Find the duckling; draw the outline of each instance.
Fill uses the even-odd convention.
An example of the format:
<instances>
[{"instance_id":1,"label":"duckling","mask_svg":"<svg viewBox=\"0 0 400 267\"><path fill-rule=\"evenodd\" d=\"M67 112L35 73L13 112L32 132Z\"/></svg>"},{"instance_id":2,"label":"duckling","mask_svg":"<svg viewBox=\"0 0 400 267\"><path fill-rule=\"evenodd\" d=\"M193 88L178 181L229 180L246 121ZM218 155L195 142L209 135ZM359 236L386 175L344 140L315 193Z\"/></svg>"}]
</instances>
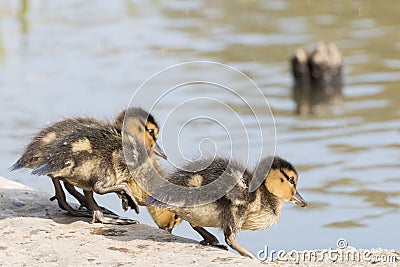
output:
<instances>
[{"instance_id":1,"label":"duckling","mask_svg":"<svg viewBox=\"0 0 400 267\"><path fill-rule=\"evenodd\" d=\"M57 140L61 140L67 135L83 126L94 127L104 127L108 123L91 118L83 118L77 117L63 120L43 129L36 134L30 143L26 148L23 154L11 168L14 170L22 168L34 168L42 164L51 156L51 152L54 147ZM180 218L170 211L163 210L153 206L147 206L148 211L159 228L167 230L171 232L173 227L180 223ZM55 187L56 195L49 199L53 200L57 199L60 207L73 215L77 216L92 217L92 212L88 213L80 209L78 210L73 209L66 201L64 192L58 178L53 177L52 181ZM85 207L89 210L91 209L85 196L78 192L73 185L64 180L63 183L68 192L76 198L80 203L81 207ZM118 133L122 132L124 118L128 110L132 113L138 112L135 108L124 110L117 115L113 123L114 127ZM122 199L123 207L126 211L128 207L128 200L125 194L119 195ZM133 181L128 183L132 190L139 190L137 183ZM119 216L103 207L100 207L105 214L110 215ZM161 174L161 170L157 161L153 158L153 164ZM159 153L160 149L159 146L155 151L164 158L166 156ZM156 139L158 136L158 129L155 134ZM91 195L91 192L86 192L86 195ZM145 193L139 191L140 196ZM130 206L134 207L131 201ZM143 205L143 200L139 205ZM146 114L141 115L146 117ZM92 201L95 201L92 196Z\"/></svg>"},{"instance_id":2,"label":"duckling","mask_svg":"<svg viewBox=\"0 0 400 267\"><path fill-rule=\"evenodd\" d=\"M139 108L131 108L125 118L125 126L122 130L122 134L114 125L106 124L100 127L83 126L68 134L62 139L57 141L51 150L51 157L47 158L43 163L33 169L32 174L37 175L47 175L53 178L65 181L84 190L88 204L93 213L93 221L99 221L103 223L122 224L133 222L127 219L121 219L105 218L101 210L93 198L93 192L103 194L114 192L127 195L130 204L138 214L138 204L134 195L126 182L133 180L135 176L145 177L153 171L152 163L148 155L154 153L166 157L156 142L155 132L159 131L153 117L145 111ZM127 138L122 138L124 133ZM125 156L123 151L125 145ZM125 161L126 155L128 161Z\"/></svg>"},{"instance_id":3,"label":"duckling","mask_svg":"<svg viewBox=\"0 0 400 267\"><path fill-rule=\"evenodd\" d=\"M214 227L222 229L227 244L242 255L251 258L256 258L251 252L239 245L235 238L236 234L241 230L253 230L266 229L279 220L281 210L284 202L290 201L304 208L307 204L296 189L298 175L293 165L280 157L266 157L261 160L254 171L247 170L242 164L217 156L210 164L204 165L207 161L194 162L187 164L185 168L174 171L169 177L168 182L190 189L186 195L168 191L169 185L161 187L151 196L146 199L147 204L171 210L184 220L188 221L194 230L198 232L204 239L200 244L216 246L220 248L227 249L224 245L219 244L218 239L203 227ZM210 197L214 197L215 191L227 184L232 184L231 189L223 196L213 201L205 201ZM202 187L215 182L212 188L216 190L201 191L205 195L197 197L203 204L196 204L196 195ZM249 188L252 178L263 183L250 193ZM199 169L198 166L209 166L198 171L185 171Z\"/></svg>"},{"instance_id":4,"label":"duckling","mask_svg":"<svg viewBox=\"0 0 400 267\"><path fill-rule=\"evenodd\" d=\"M23 168L35 168L44 163L51 157L51 153L58 140L62 140L65 136L82 127L104 127L105 123L90 117L84 118L78 117L76 118L69 118L53 124L39 131L32 139L25 149L22 155L11 168L12 171ZM79 201L81 208L76 210L69 205L66 201L65 194L60 183L59 179L54 177L52 180L55 190L55 195L49 200L57 200L60 208L67 211L71 214L77 216L92 216L91 212L87 213L80 209L85 207L89 210L89 206L85 196L75 190L74 186L65 181L64 180L64 185L67 191ZM105 214L117 216L116 214L103 207L101 207Z\"/></svg>"}]
</instances>

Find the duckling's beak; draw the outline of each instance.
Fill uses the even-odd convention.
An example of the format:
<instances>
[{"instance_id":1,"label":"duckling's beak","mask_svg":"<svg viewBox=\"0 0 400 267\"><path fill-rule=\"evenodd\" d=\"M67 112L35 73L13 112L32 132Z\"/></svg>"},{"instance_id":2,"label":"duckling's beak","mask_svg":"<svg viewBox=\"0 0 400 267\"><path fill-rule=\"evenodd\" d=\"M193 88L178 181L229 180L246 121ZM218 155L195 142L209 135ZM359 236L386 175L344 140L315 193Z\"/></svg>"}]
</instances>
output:
<instances>
[{"instance_id":1,"label":"duckling's beak","mask_svg":"<svg viewBox=\"0 0 400 267\"><path fill-rule=\"evenodd\" d=\"M156 145L154 149L154 153L159 156L166 160L167 160L167 157L159 145L156 142Z\"/></svg>"},{"instance_id":2,"label":"duckling's beak","mask_svg":"<svg viewBox=\"0 0 400 267\"><path fill-rule=\"evenodd\" d=\"M301 207L306 207L307 205L307 203L297 191L296 193L290 200L291 202L300 206Z\"/></svg>"}]
</instances>

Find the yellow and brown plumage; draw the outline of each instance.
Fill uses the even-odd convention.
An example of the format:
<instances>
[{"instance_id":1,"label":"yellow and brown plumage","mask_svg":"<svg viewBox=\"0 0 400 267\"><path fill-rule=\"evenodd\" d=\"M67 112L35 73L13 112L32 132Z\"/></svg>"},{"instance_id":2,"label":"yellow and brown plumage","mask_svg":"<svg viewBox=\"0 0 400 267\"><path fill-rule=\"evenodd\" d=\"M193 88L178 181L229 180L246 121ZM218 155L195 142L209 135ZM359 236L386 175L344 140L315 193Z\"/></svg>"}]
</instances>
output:
<instances>
[{"instance_id":1,"label":"yellow and brown plumage","mask_svg":"<svg viewBox=\"0 0 400 267\"><path fill-rule=\"evenodd\" d=\"M134 195L127 182L134 179L133 176L144 177L151 174L153 168L149 156L153 151L150 142L145 139L155 139L154 134L157 130L152 116L146 112L140 109L130 109L129 116L125 115L124 123L126 124L122 131L128 138L123 141L122 134L111 124L103 125L103 127L88 127L84 126L77 129L60 140L54 145L54 149L51 152L52 156L44 163L33 169L32 174L41 175L47 175L51 177L65 181L84 190L86 196L93 211L93 218L104 223L109 223L120 222L110 218L104 218L101 211L92 200L93 196L91 195L93 191L99 194L103 194L113 192L126 195L130 202L133 209L138 212L138 204ZM127 148L127 153L123 154L123 145Z\"/></svg>"},{"instance_id":2,"label":"yellow and brown plumage","mask_svg":"<svg viewBox=\"0 0 400 267\"><path fill-rule=\"evenodd\" d=\"M135 175L145 179L148 175L152 175L155 169L151 166L156 162L153 155L155 154L165 157L156 142L158 134L158 127L153 117L144 110L137 108L130 108L120 113L112 124L89 118L77 118L64 120L42 130L32 140L19 160L14 164L13 169L25 167L33 168L32 173L38 175L47 175L51 177L56 189L56 197L61 207L79 216L81 211L77 211L71 208L65 200L65 196L59 181L63 180L69 192L77 191L73 188L76 186L84 190L85 196L82 201L93 213L94 219L106 223L132 223L132 220L115 220L103 217L103 211L93 199L93 191L100 193L117 192L123 198L123 203L127 203L138 212L138 205L136 198L143 199L141 191L133 187ZM161 228L173 229L169 225L174 225L179 222L170 211L157 212L161 215L154 219ZM123 133L132 141L125 145L129 148L127 163L123 151ZM173 221L165 223L165 217ZM124 118L127 126L123 127ZM144 201L140 201L140 205L144 205ZM64 198L58 198L61 193ZM135 158L128 158L132 154Z\"/></svg>"},{"instance_id":3,"label":"yellow and brown plumage","mask_svg":"<svg viewBox=\"0 0 400 267\"><path fill-rule=\"evenodd\" d=\"M103 127L107 123L88 117L84 118L80 117L69 118L53 124L39 131L32 139L25 149L21 156L11 168L13 170L24 168L35 168L46 162L52 155L51 154L58 142L76 130L83 127ZM57 199L60 208L67 211L73 215L80 216L91 216L91 211L89 214L83 210L75 210L67 203L65 195L60 183L59 179L52 179L55 189L55 196L50 199L52 200ZM71 193L79 202L82 208L83 207L89 208L86 198L80 193L70 184L68 182L64 182L65 187L69 193ZM117 215L112 212L102 207L106 214Z\"/></svg>"},{"instance_id":4,"label":"yellow and brown plumage","mask_svg":"<svg viewBox=\"0 0 400 267\"><path fill-rule=\"evenodd\" d=\"M252 253L238 244L234 237L241 230L252 230L265 229L278 222L282 206L285 201L290 201L304 207L306 203L296 189L298 175L293 166L288 162L278 157L266 157L260 161L255 171L248 170L241 164L218 156L207 166L203 162L194 162L187 165L181 170L177 170L170 174L168 181L173 184L188 188L187 194L175 194L169 185L161 186L151 197L147 198L145 203L173 211L184 220L188 221L191 225L204 239L201 243L203 244L226 248L218 242L217 238L202 227L215 227L223 230L227 244L244 256L255 258ZM229 183L233 185L230 190L216 200L212 200L218 187L218 181L223 176L223 184ZM213 182L217 182L214 186L202 192L201 200L197 205L193 199L196 190ZM251 193L249 189L252 178L263 182ZM198 166L206 166L208 167L202 169ZM188 170L200 170L198 171L186 171ZM207 203L207 198L211 200Z\"/></svg>"}]
</instances>

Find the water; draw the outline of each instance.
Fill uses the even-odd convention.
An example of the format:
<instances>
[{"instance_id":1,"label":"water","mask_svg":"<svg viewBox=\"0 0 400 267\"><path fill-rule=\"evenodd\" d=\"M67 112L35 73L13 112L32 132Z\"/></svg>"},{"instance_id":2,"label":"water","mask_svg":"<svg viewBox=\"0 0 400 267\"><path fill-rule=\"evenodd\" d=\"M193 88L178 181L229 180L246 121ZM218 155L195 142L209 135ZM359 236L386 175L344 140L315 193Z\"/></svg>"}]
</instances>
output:
<instances>
[{"instance_id":1,"label":"water","mask_svg":"<svg viewBox=\"0 0 400 267\"><path fill-rule=\"evenodd\" d=\"M268 245L269 249L283 250L336 247L336 240L344 237L350 245L365 248L378 247L400 249L398 232L400 200L399 152L400 128L400 95L397 90L400 84L400 31L398 25L398 13L400 2L387 0L376 2L354 1L196 1L125 1L97 1L0 1L0 101L1 175L53 194L49 178L30 176L28 170L9 173L7 169L16 160L32 134L40 128L65 116L90 114L100 118L112 119L115 114L127 105L135 90L151 75L171 65L193 60L209 60L228 64L242 71L255 81L270 104L276 123L276 152L296 164L300 174L298 189L310 204L307 210L288 204L284 207L279 224L265 231L244 231L237 236L240 243L255 252ZM319 116L301 118L294 115L295 104L291 98L291 82L288 59L296 48L319 40L335 41L343 55L346 81L343 104L332 113ZM201 120L182 131L181 145L184 156L193 157L202 152L229 155L231 146L228 139L219 126ZM243 104L235 98L224 96L221 90L215 90L211 95L225 99L243 119L250 134L250 149L257 148L257 127ZM200 89L192 87L162 101L154 113L159 118L165 118L169 112L185 99L201 95ZM101 204L126 216L136 218L132 211L123 214L117 196L96 196ZM243 85L239 95L251 100L256 111L262 109L257 92ZM219 73L193 69L189 72L170 76L171 81L177 81L187 75L218 77ZM174 230L176 234L200 240L198 235L184 223ZM144 106L151 105L152 98L159 96L162 84L141 97ZM237 157L245 156L249 148L247 142L235 144ZM229 121L229 115L224 115L215 103L208 103L209 114L220 115ZM179 116L164 128L165 133L182 126ZM141 208L140 221L153 225L145 210ZM242 86L243 80L234 75L230 79L231 85ZM256 149L249 152L249 165L254 165ZM242 136L231 121L232 136ZM199 143L205 136L215 140L215 144L206 142ZM162 142L169 142L166 133ZM221 233L213 230L222 241Z\"/></svg>"}]
</instances>

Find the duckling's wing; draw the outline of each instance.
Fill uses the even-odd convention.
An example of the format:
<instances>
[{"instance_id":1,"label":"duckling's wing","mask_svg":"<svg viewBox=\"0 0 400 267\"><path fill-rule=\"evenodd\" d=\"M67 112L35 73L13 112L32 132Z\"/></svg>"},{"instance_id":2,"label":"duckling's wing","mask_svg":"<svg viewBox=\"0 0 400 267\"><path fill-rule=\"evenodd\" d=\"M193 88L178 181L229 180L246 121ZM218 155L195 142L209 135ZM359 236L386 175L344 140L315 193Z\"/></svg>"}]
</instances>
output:
<instances>
[{"instance_id":1,"label":"duckling's wing","mask_svg":"<svg viewBox=\"0 0 400 267\"><path fill-rule=\"evenodd\" d=\"M177 169L169 175L167 183L161 186L151 194L152 198L146 201L150 204L161 208L170 207L172 211L174 207L191 207L201 205L219 200L232 202L237 201L242 202L248 199L248 195L247 187L249 179L249 174L245 167L239 163L234 161L231 162L224 158L216 158L211 163L207 160L196 162L191 162L182 169ZM199 166L208 166L198 171L187 171L198 169Z\"/></svg>"},{"instance_id":2,"label":"duckling's wing","mask_svg":"<svg viewBox=\"0 0 400 267\"><path fill-rule=\"evenodd\" d=\"M31 174L38 175L46 175L53 174L58 176L62 170L63 175L70 175L75 167L79 166L89 159L94 159L99 165L102 162L112 162L112 153L121 149L121 141L115 137L112 127L91 127L86 125L82 125L70 133L60 137L52 146L47 148L48 150L45 158L42 159L39 165L34 167Z\"/></svg>"},{"instance_id":3,"label":"duckling's wing","mask_svg":"<svg viewBox=\"0 0 400 267\"><path fill-rule=\"evenodd\" d=\"M242 173L238 173L234 175L232 173L232 176L237 183L235 185L227 194L223 196L223 198L228 200L232 203L246 203L250 198L251 193L249 191L249 182L251 178L251 174L246 170L246 171Z\"/></svg>"},{"instance_id":4,"label":"duckling's wing","mask_svg":"<svg viewBox=\"0 0 400 267\"><path fill-rule=\"evenodd\" d=\"M55 148L53 146L57 144L59 140L76 130L83 127L99 127L104 125L104 123L93 118L87 117L75 117L73 118L68 118L54 123L49 126L42 129L34 135L30 142L26 147L23 153L19 159L10 168L11 172L12 171L22 168L39 168L41 164L45 163L45 162L50 155L50 151Z\"/></svg>"},{"instance_id":5,"label":"duckling's wing","mask_svg":"<svg viewBox=\"0 0 400 267\"><path fill-rule=\"evenodd\" d=\"M44 163L34 168L31 172L32 175L36 175L39 176L43 175L47 175L55 171L55 168L52 168L52 165L47 163Z\"/></svg>"}]
</instances>

